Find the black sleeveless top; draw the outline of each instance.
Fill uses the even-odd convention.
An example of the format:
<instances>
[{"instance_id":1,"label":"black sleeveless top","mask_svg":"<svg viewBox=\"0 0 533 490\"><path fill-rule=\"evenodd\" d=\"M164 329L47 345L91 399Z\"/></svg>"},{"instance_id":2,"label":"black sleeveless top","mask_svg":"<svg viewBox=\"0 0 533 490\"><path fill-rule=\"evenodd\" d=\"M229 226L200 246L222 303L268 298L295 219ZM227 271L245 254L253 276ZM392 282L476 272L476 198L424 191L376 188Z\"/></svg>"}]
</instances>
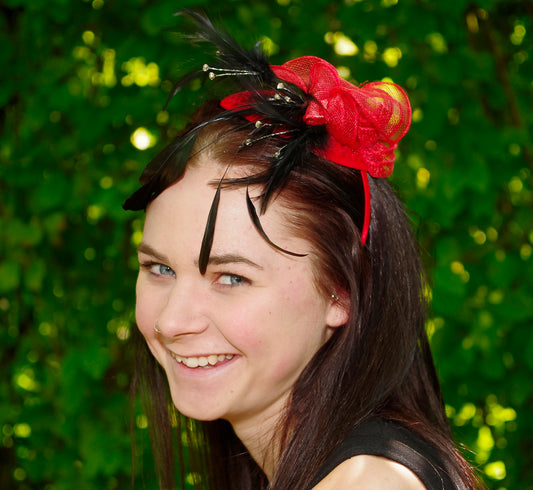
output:
<instances>
[{"instance_id":1,"label":"black sleeveless top","mask_svg":"<svg viewBox=\"0 0 533 490\"><path fill-rule=\"evenodd\" d=\"M392 460L405 466L415 473L428 490L457 490L466 488L462 483L455 483L451 476L455 472L445 467L437 450L422 438L405 427L393 421L377 418L373 418L363 423L349 432L345 438L334 450L326 462L315 476L308 488L310 490L329 474L336 467L346 460L357 455L369 455L380 456Z\"/></svg>"}]
</instances>

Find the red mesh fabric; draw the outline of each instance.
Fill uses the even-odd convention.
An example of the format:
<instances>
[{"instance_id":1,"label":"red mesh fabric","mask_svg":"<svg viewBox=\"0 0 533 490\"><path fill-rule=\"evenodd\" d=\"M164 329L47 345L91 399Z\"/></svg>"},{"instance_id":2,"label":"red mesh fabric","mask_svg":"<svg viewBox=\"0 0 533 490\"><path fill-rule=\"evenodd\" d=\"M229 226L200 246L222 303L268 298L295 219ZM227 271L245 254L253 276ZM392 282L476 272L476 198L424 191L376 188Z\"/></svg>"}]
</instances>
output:
<instances>
[{"instance_id":1,"label":"red mesh fabric","mask_svg":"<svg viewBox=\"0 0 533 490\"><path fill-rule=\"evenodd\" d=\"M392 173L395 159L394 151L398 142L408 130L411 119L411 110L408 98L404 91L394 83L382 82L371 82L358 87L340 78L336 69L323 59L312 56L305 56L287 62L280 66L272 66L273 70L279 78L297 86L314 98L309 104L303 119L308 125L325 125L331 138L327 147L321 151L316 151L322 156L338 164L368 172L374 177L387 177Z\"/></svg>"},{"instance_id":2,"label":"red mesh fabric","mask_svg":"<svg viewBox=\"0 0 533 490\"><path fill-rule=\"evenodd\" d=\"M409 100L403 89L394 83L382 82L371 82L358 87L340 78L336 68L321 58L310 56L305 56L287 62L280 66L270 66L280 79L297 86L306 93L312 96L303 118L307 125L325 125L330 138L325 148L312 150L317 154L340 165L360 170L363 182L365 202L365 213L361 236L361 240L364 246L368 235L371 211L370 194L368 175L378 178L388 177L393 172L397 142L407 133L411 120L411 110ZM254 100L250 92L240 92L224 98L220 105L227 110L239 110L253 108ZM257 115L247 115L247 119L254 122L261 118Z\"/></svg>"},{"instance_id":3,"label":"red mesh fabric","mask_svg":"<svg viewBox=\"0 0 533 490\"><path fill-rule=\"evenodd\" d=\"M243 110L252 108L254 103L254 99L250 92L238 92L223 98L220 103L221 107L227 110ZM246 119L252 122L255 122L261 119L259 115L251 114L247 116L246 115Z\"/></svg>"}]
</instances>

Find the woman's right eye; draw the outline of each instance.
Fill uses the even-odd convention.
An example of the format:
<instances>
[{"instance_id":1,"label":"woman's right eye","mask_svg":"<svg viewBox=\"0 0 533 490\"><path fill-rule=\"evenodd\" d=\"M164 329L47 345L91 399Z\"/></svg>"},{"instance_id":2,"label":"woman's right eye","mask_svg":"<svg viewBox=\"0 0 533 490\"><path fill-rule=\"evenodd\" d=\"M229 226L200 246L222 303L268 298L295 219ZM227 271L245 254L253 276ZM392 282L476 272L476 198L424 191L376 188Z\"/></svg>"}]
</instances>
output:
<instances>
[{"instance_id":1,"label":"woman's right eye","mask_svg":"<svg viewBox=\"0 0 533 490\"><path fill-rule=\"evenodd\" d=\"M140 266L141 268L146 270L152 274L158 276L175 276L174 271L168 266L162 264L150 262L148 263L141 263Z\"/></svg>"}]
</instances>

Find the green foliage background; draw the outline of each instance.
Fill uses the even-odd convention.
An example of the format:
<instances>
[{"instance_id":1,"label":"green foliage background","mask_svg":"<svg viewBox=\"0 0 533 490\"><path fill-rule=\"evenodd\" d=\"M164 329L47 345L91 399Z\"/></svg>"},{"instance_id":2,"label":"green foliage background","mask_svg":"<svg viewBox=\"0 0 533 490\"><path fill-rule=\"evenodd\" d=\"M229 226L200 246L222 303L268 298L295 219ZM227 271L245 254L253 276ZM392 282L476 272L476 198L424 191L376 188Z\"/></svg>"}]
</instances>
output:
<instances>
[{"instance_id":1,"label":"green foliage background","mask_svg":"<svg viewBox=\"0 0 533 490\"><path fill-rule=\"evenodd\" d=\"M450 416L457 438L469 447L490 488L533 489L533 258L532 173L533 73L533 2L529 0L345 0L211 1L164 0L3 0L0 5L1 114L0 171L0 488L4 489L128 489L132 471L129 441L130 408L127 394L133 360L128 339L133 326L135 264L134 249L140 233L142 216L121 211L121 202L136 188L139 171L192 111L186 96L172 101L168 113L160 112L172 82L191 61L190 49L166 28L184 25L171 15L177 9L201 5L247 46L263 38L275 64L306 53L327 58L358 83L388 77L407 88L414 110L413 128L402 143L393 181L413 213L431 281L433 319L428 324ZM140 488L155 489L149 445L142 413L136 410L136 435L140 447L135 470ZM142 126L155 144L144 152L132 145L131 135Z\"/></svg>"}]
</instances>

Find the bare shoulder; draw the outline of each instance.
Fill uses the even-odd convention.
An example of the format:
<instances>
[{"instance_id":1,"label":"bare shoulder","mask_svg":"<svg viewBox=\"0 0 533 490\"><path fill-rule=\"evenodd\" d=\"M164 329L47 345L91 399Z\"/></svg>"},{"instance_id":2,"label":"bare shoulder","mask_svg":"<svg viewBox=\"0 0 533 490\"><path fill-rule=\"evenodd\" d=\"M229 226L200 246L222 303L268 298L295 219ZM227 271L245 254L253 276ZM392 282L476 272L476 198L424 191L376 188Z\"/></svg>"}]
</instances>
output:
<instances>
[{"instance_id":1,"label":"bare shoulder","mask_svg":"<svg viewBox=\"0 0 533 490\"><path fill-rule=\"evenodd\" d=\"M426 488L416 475L408 468L400 464L388 459L376 456L366 455L358 455L347 460L338 466L325 478L312 489L315 490L333 490L357 488L357 490L375 490L376 488L400 490L425 490Z\"/></svg>"}]
</instances>

